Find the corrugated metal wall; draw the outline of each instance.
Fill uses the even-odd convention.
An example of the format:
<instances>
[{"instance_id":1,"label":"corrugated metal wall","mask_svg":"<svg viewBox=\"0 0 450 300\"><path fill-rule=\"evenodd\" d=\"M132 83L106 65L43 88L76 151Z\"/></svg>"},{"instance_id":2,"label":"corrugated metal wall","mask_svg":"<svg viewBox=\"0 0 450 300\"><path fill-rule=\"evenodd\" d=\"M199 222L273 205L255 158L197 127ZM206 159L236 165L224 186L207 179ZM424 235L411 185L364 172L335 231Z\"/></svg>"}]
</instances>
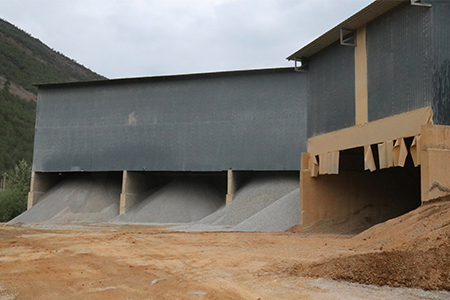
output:
<instances>
[{"instance_id":1,"label":"corrugated metal wall","mask_svg":"<svg viewBox=\"0 0 450 300\"><path fill-rule=\"evenodd\" d=\"M432 10L433 14L433 33L434 38L433 49L433 65L432 69L433 73L433 101L434 123L440 125L450 125L450 31L449 27L450 21L450 1L433 1L433 6Z\"/></svg>"},{"instance_id":2,"label":"corrugated metal wall","mask_svg":"<svg viewBox=\"0 0 450 300\"><path fill-rule=\"evenodd\" d=\"M237 170L300 170L300 154L306 151L306 76L290 69L285 69L192 75L188 76L173 76L144 80L115 82L93 85L41 86L39 90L33 170L38 171L104 171L127 170L190 171L219 171L231 168Z\"/></svg>"},{"instance_id":3,"label":"corrugated metal wall","mask_svg":"<svg viewBox=\"0 0 450 300\"><path fill-rule=\"evenodd\" d=\"M367 25L368 84L368 91L369 101L368 105L369 121L375 120L431 105L431 54L432 36L430 31L431 13L429 8L413 6L407 4L386 14Z\"/></svg>"},{"instance_id":4,"label":"corrugated metal wall","mask_svg":"<svg viewBox=\"0 0 450 300\"><path fill-rule=\"evenodd\" d=\"M308 137L311 137L336 130L355 125L355 86L354 47L341 46L338 42L311 57L309 62L308 77Z\"/></svg>"}]
</instances>

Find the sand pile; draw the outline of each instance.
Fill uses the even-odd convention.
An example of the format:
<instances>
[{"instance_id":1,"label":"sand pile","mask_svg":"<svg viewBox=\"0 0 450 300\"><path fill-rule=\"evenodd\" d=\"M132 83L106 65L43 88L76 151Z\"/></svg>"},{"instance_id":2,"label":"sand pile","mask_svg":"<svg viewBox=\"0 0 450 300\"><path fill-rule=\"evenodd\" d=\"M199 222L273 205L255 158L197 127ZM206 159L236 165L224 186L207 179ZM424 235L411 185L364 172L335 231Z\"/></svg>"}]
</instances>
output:
<instances>
[{"instance_id":1,"label":"sand pile","mask_svg":"<svg viewBox=\"0 0 450 300\"><path fill-rule=\"evenodd\" d=\"M397 217L406 213L413 208L405 208L404 205L397 203L390 203L388 204L369 204L359 209L349 216L345 218L330 220L324 220L316 222L306 227L297 226L289 229L289 232L296 233L316 233L333 234L356 235L376 225Z\"/></svg>"},{"instance_id":2,"label":"sand pile","mask_svg":"<svg viewBox=\"0 0 450 300\"><path fill-rule=\"evenodd\" d=\"M356 236L352 239L362 244L361 249L374 250L381 248L385 250L415 250L426 251L430 249L447 245L450 240L450 195L437 201L430 202L424 204L420 207L404 215L375 226Z\"/></svg>"},{"instance_id":3,"label":"sand pile","mask_svg":"<svg viewBox=\"0 0 450 300\"><path fill-rule=\"evenodd\" d=\"M17 223L22 222L27 223L42 222L57 223L80 222L106 222L118 215L119 211L119 203L121 187L119 181L112 181L105 177L101 176L87 175L83 174L83 176L75 176L59 183L47 192L39 202L29 210L13 219L8 223Z\"/></svg>"},{"instance_id":4,"label":"sand pile","mask_svg":"<svg viewBox=\"0 0 450 300\"><path fill-rule=\"evenodd\" d=\"M112 222L139 223L188 223L197 221L214 212L224 203L225 199L214 186L198 179L188 178L186 179L176 179L159 189L149 191L138 204L134 206L126 213L115 218Z\"/></svg>"},{"instance_id":5,"label":"sand pile","mask_svg":"<svg viewBox=\"0 0 450 300\"><path fill-rule=\"evenodd\" d=\"M290 273L294 274L336 279L341 279L353 282L368 284L421 288L427 290L441 289L450 291L450 196L438 202L425 204L417 209L399 217L378 225L352 238L355 251L364 253L346 257L336 258L323 262L306 265L298 265L290 269Z\"/></svg>"},{"instance_id":6,"label":"sand pile","mask_svg":"<svg viewBox=\"0 0 450 300\"><path fill-rule=\"evenodd\" d=\"M352 235L360 233L370 228L375 225L395 217L395 216L390 213L390 208L386 206L380 206L368 205L360 210L359 210L349 217L337 220L322 220L303 228L300 225L289 229L289 232L296 233L313 233L336 234L347 234Z\"/></svg>"},{"instance_id":7,"label":"sand pile","mask_svg":"<svg viewBox=\"0 0 450 300\"><path fill-rule=\"evenodd\" d=\"M207 216L199 221L187 226L174 227L173 230L188 231L255 231L276 232L283 231L299 223L299 207L300 203L299 194L299 182L297 176L276 175L274 176L262 176L257 178L253 178L240 188L236 194L232 203Z\"/></svg>"}]
</instances>

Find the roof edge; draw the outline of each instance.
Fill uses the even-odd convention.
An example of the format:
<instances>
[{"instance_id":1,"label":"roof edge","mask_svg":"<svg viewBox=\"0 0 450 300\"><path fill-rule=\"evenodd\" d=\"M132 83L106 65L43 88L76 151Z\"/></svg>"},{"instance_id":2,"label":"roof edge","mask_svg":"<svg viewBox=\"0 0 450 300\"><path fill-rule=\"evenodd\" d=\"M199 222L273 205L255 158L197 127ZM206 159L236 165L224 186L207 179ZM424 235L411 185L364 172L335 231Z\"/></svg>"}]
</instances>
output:
<instances>
[{"instance_id":1,"label":"roof edge","mask_svg":"<svg viewBox=\"0 0 450 300\"><path fill-rule=\"evenodd\" d=\"M219 71L215 72L195 73L183 74L165 75L138 77L121 78L101 80L70 82L55 83L51 83L33 84L39 88L66 87L88 86L113 84L128 83L148 82L155 81L172 80L192 78L201 78L217 76L226 76L244 74L250 74L265 73L285 71L294 71L294 67L281 67L277 68L253 69L241 70Z\"/></svg>"},{"instance_id":2,"label":"roof edge","mask_svg":"<svg viewBox=\"0 0 450 300\"><path fill-rule=\"evenodd\" d=\"M340 29L355 30L398 6L405 3L410 2L410 0L376 0L361 10L328 31L302 48L286 58L288 60L297 60L303 57L309 57L329 46L340 39Z\"/></svg>"}]
</instances>

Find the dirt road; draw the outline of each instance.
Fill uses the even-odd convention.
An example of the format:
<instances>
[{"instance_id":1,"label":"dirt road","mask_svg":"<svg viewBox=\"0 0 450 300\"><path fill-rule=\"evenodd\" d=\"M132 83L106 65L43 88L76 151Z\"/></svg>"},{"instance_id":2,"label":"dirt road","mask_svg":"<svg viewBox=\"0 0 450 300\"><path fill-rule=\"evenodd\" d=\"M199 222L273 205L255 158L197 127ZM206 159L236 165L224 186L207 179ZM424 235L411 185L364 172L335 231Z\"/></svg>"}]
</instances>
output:
<instances>
[{"instance_id":1,"label":"dirt road","mask_svg":"<svg viewBox=\"0 0 450 300\"><path fill-rule=\"evenodd\" d=\"M411 289L368 286L315 278L288 271L293 266L342 257L350 257L356 253L362 254L374 251L358 247L359 240L346 236L287 233L274 234L262 233L185 233L165 231L163 227L147 226L108 225L26 226L0 225L0 299L203 299L379 299L385 298L398 299L450 299L450 293L439 291L429 292Z\"/></svg>"}]
</instances>

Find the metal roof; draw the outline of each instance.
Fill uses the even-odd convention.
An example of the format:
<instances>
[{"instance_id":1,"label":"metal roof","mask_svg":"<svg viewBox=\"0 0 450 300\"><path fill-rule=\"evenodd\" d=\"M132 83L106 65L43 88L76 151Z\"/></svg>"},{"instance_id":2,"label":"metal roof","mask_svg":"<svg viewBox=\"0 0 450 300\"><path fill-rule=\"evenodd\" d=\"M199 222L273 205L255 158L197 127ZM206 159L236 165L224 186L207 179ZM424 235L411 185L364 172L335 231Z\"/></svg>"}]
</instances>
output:
<instances>
[{"instance_id":1,"label":"metal roof","mask_svg":"<svg viewBox=\"0 0 450 300\"><path fill-rule=\"evenodd\" d=\"M332 44L340 39L340 29L355 30L394 8L409 1L411 0L377 0L372 3L363 9L344 21L327 32L313 41L296 52L287 57L288 60L295 60L304 57L309 57Z\"/></svg>"},{"instance_id":2,"label":"metal roof","mask_svg":"<svg viewBox=\"0 0 450 300\"><path fill-rule=\"evenodd\" d=\"M33 85L42 88L49 88L56 87L54 88L67 87L94 86L104 85L149 82L154 82L172 80L179 80L203 78L223 77L228 76L263 74L269 73L290 72L294 72L294 67L280 67L278 68L254 69L241 70L221 71L215 72L195 73L185 74L165 75L142 77L121 78L113 79L73 82L51 83L39 83Z\"/></svg>"}]
</instances>

